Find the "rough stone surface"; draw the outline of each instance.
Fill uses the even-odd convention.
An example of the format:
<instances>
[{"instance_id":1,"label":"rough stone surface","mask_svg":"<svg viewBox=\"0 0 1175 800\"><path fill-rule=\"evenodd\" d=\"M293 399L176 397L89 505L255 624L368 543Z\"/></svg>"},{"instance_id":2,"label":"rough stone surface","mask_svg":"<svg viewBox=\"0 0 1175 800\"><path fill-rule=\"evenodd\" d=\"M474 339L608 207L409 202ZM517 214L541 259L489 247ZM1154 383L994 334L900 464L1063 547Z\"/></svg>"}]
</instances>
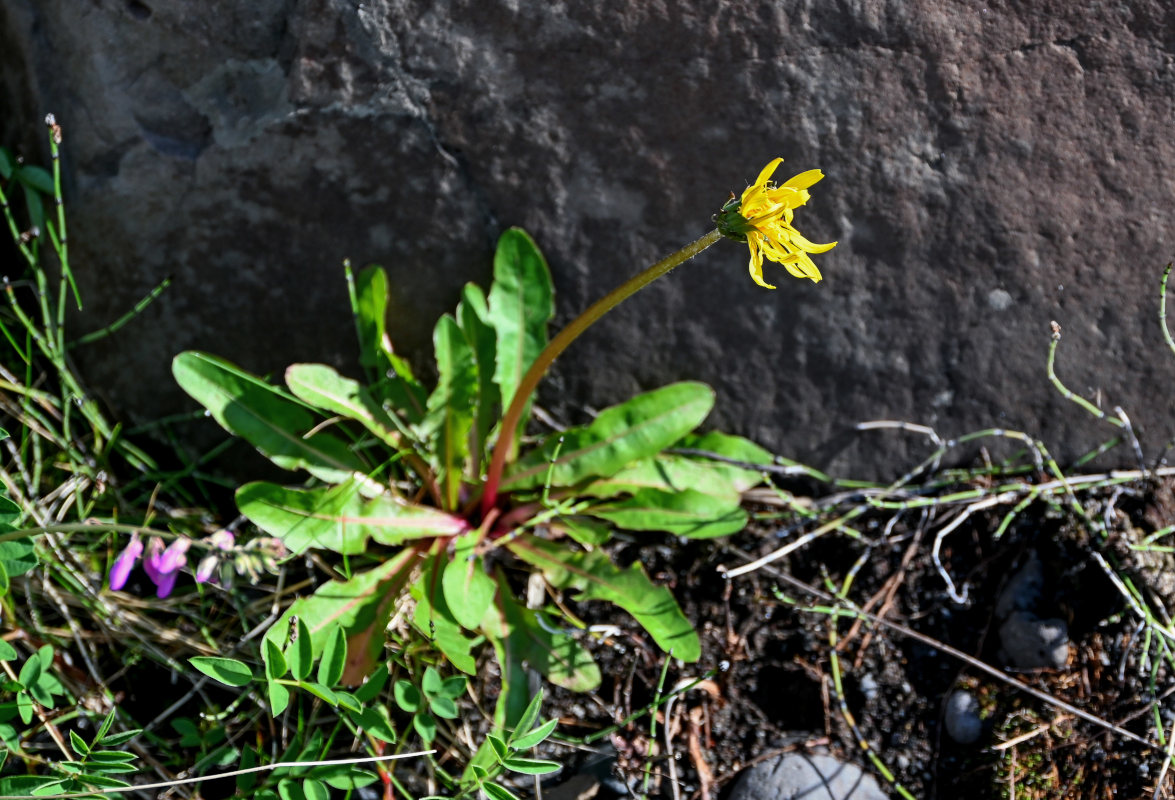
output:
<instances>
[{"instance_id":1,"label":"rough stone surface","mask_svg":"<svg viewBox=\"0 0 1175 800\"><path fill-rule=\"evenodd\" d=\"M999 632L1004 658L1008 665L1024 669L1061 668L1067 664L1069 653L1068 631L1066 621L1057 618L1041 619L1029 611L1014 611L1000 627Z\"/></svg>"},{"instance_id":2,"label":"rough stone surface","mask_svg":"<svg viewBox=\"0 0 1175 800\"><path fill-rule=\"evenodd\" d=\"M762 762L746 770L738 780L730 794L730 800L843 800L884 800L887 796L880 788L874 778L855 765L842 763L827 755L790 753L773 760Z\"/></svg>"},{"instance_id":3,"label":"rough stone surface","mask_svg":"<svg viewBox=\"0 0 1175 800\"><path fill-rule=\"evenodd\" d=\"M746 248L723 242L624 307L567 353L542 399L562 415L583 404L600 406L674 379L705 379L720 391L713 423L751 436L789 456L843 473L889 475L926 452L927 442L895 433L851 434L858 420L888 418L930 424L946 437L993 425L1031 431L1063 459L1110 435L1056 393L1044 376L1050 318L1065 327L1058 368L1069 387L1109 407L1123 405L1150 444L1170 436L1175 359L1164 348L1156 318L1158 280L1174 243L1175 10L1164 0L1074 4L1060 0L996 0L983 4L921 0L810 0L793 3L568 3L533 0L258 0L244 4L196 4L162 0L8 0L0 6L0 142L43 159L39 119L52 110L63 125L73 255L89 302L77 330L109 323L169 274L175 281L162 300L122 334L76 353L92 384L109 388L114 404L139 417L190 407L168 375L171 355L192 347L219 352L258 372L277 372L293 359L352 364L354 349L340 261L385 263L395 289L393 333L402 352L426 354L433 320L453 305L463 281L487 282L493 242L504 227L518 223L532 232L552 262L561 323L636 269L703 233L719 204L777 154L795 171L819 167L828 175L796 222L809 239L841 243L820 261L827 280L817 286L778 277L779 291L760 290L746 276Z\"/></svg>"},{"instance_id":4,"label":"rough stone surface","mask_svg":"<svg viewBox=\"0 0 1175 800\"><path fill-rule=\"evenodd\" d=\"M979 714L979 706L977 700L970 692L959 690L952 693L948 699L944 717L945 726L949 736L955 741L961 744L970 744L976 742L982 733L983 722Z\"/></svg>"}]
</instances>

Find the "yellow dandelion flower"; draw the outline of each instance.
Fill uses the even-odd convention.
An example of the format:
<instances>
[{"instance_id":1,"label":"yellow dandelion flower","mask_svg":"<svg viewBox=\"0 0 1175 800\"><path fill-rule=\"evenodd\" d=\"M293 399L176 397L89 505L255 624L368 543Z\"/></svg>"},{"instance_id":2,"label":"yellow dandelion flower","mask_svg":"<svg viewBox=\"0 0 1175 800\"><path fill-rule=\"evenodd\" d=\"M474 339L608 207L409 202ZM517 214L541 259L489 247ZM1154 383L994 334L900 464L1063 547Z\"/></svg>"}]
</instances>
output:
<instances>
[{"instance_id":1,"label":"yellow dandelion flower","mask_svg":"<svg viewBox=\"0 0 1175 800\"><path fill-rule=\"evenodd\" d=\"M727 237L746 242L750 249L749 273L758 285L771 289L777 288L764 281L762 267L764 258L782 264L789 273L798 278L808 278L815 282L821 281L821 273L809 255L826 252L838 243L816 244L806 239L792 225L794 210L807 202L810 196L808 188L824 177L820 170L808 170L777 186L770 179L783 158L776 158L763 169L755 182L745 190L740 198L732 198L717 217L719 231Z\"/></svg>"}]
</instances>

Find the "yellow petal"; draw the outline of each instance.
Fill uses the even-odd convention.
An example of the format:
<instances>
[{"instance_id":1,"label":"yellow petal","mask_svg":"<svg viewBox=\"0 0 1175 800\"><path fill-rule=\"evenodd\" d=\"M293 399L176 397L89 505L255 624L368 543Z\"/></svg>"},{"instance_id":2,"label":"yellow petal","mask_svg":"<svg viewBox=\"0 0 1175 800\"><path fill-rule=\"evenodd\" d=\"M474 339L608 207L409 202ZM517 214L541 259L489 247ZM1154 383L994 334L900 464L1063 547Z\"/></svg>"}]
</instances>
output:
<instances>
[{"instance_id":1,"label":"yellow petal","mask_svg":"<svg viewBox=\"0 0 1175 800\"><path fill-rule=\"evenodd\" d=\"M771 289L775 289L776 287L765 282L763 278L762 267L762 253L754 240L754 234L747 236L751 254L749 266L749 273L756 284L765 288Z\"/></svg>"},{"instance_id":2,"label":"yellow petal","mask_svg":"<svg viewBox=\"0 0 1175 800\"><path fill-rule=\"evenodd\" d=\"M769 204L764 187L760 185L753 185L746 188L740 198L740 203L739 212L746 218L752 215L758 209Z\"/></svg>"},{"instance_id":3,"label":"yellow petal","mask_svg":"<svg viewBox=\"0 0 1175 800\"><path fill-rule=\"evenodd\" d=\"M800 258L801 252L792 252L786 239L765 237L760 244L763 254L769 259L778 263L784 264L795 261Z\"/></svg>"},{"instance_id":4,"label":"yellow petal","mask_svg":"<svg viewBox=\"0 0 1175 800\"><path fill-rule=\"evenodd\" d=\"M797 189L789 187L782 187L768 190L767 195L771 201L790 208L797 208L807 203L810 198L810 193L805 189Z\"/></svg>"},{"instance_id":5,"label":"yellow petal","mask_svg":"<svg viewBox=\"0 0 1175 800\"><path fill-rule=\"evenodd\" d=\"M774 172L784 159L780 157L773 160L764 167L755 182L754 186L760 187L764 186Z\"/></svg>"},{"instance_id":6,"label":"yellow petal","mask_svg":"<svg viewBox=\"0 0 1175 800\"><path fill-rule=\"evenodd\" d=\"M826 252L834 248L838 243L838 241L834 241L826 244L815 244L809 243L810 247L805 248L806 252L814 254L818 254Z\"/></svg>"},{"instance_id":7,"label":"yellow petal","mask_svg":"<svg viewBox=\"0 0 1175 800\"><path fill-rule=\"evenodd\" d=\"M789 273L798 278L806 278L810 279L814 282L819 282L822 278L820 271L806 254L800 254L801 257L796 261L784 264L785 268Z\"/></svg>"},{"instance_id":8,"label":"yellow petal","mask_svg":"<svg viewBox=\"0 0 1175 800\"><path fill-rule=\"evenodd\" d=\"M809 241L793 229L790 236L791 243L798 248L806 252L819 254L831 250L837 243L836 241L825 244L817 244Z\"/></svg>"},{"instance_id":9,"label":"yellow petal","mask_svg":"<svg viewBox=\"0 0 1175 800\"><path fill-rule=\"evenodd\" d=\"M744 218L753 225L758 226L765 224L770 224L778 217L785 212L786 207L780 204L774 203L765 203L754 207L744 207L743 212Z\"/></svg>"},{"instance_id":10,"label":"yellow petal","mask_svg":"<svg viewBox=\"0 0 1175 800\"><path fill-rule=\"evenodd\" d=\"M794 176L783 184L780 188L790 188L798 190L804 190L820 181L824 176L821 170L816 169L806 171Z\"/></svg>"}]
</instances>

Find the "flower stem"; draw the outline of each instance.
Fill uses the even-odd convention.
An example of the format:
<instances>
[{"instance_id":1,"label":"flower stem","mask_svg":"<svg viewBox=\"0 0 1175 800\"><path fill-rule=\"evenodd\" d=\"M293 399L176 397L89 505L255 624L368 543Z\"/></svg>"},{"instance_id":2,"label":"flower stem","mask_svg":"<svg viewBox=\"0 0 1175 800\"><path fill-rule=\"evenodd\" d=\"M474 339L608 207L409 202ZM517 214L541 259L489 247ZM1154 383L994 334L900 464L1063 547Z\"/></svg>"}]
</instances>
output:
<instances>
[{"instance_id":1,"label":"flower stem","mask_svg":"<svg viewBox=\"0 0 1175 800\"><path fill-rule=\"evenodd\" d=\"M558 356L579 336L606 313L649 284L696 255L721 238L720 232L715 229L678 251L655 263L618 287L592 305L553 338L540 353L524 375L501 422L500 433L493 451L481 500L481 509L483 516L495 505L505 461L527 403L541 379Z\"/></svg>"}]
</instances>

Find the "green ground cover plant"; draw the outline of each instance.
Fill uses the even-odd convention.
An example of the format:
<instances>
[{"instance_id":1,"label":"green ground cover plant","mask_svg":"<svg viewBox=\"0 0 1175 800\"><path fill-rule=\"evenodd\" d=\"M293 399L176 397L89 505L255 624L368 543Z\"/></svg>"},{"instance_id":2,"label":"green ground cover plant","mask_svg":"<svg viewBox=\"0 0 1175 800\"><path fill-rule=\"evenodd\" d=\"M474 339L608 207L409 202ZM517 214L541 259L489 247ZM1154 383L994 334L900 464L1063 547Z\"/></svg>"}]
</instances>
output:
<instances>
[{"instance_id":1,"label":"green ground cover plant","mask_svg":"<svg viewBox=\"0 0 1175 800\"><path fill-rule=\"evenodd\" d=\"M895 705L870 720L861 667L913 669L888 638L912 640L962 665L958 682L981 697L986 729L999 743L975 756L936 755L968 778L960 796L1072 797L1096 787L1139 787L1086 757L1096 736L1137 749L1104 762L1154 766L1154 796L1168 786L1175 743L1164 704L1175 669L1175 633L1153 574L1172 567L1174 518L1155 511L1175 474L1159 458L1147 464L1124 411L1105 412L1064 386L1055 369L1060 326L1050 338L1046 373L1058 391L1115 431L1090 459L1124 444L1139 464L1136 470L1082 474L1087 459L1063 469L1031 433L992 428L948 439L921 425L870 423L928 437L929 455L890 483L839 480L778 457L744 439L703 428L715 399L709 387L688 381L645 392L567 430L543 426L534 394L551 363L607 311L724 236L747 244L751 278L768 289L763 261L777 262L796 278L821 279L811 255L826 251L791 227L821 173L811 170L776 185L774 162L716 214L716 229L607 294L564 329L549 336L555 298L547 263L529 234L508 229L498 242L491 286L468 285L433 333L435 380L422 381L388 339L386 313L395 290L380 266L344 270L358 337L357 376L323 364L293 364L277 383L208 353L181 352L172 363L176 380L232 437L205 454L189 454L170 420L127 432L93 397L75 366L95 338L132 333L135 314L167 287L159 285L125 316L76 339L67 333L68 309L81 304L70 263L58 152L62 128L48 119L51 170L29 165L0 147L0 201L21 271L6 278L0 315L0 449L0 796L91 795L169 788L179 796L233 796L277 800L323 800L329 797L523 797L569 753L607 740L636 766L627 786L642 797L682 793L690 780L707 797L738 770L702 748L701 710L718 719L743 682L768 681L743 657L731 596L767 619L775 607L788 609L790 634L820 633L800 659L825 696L824 730L840 734L841 755L867 760L901 797L930 796L923 762L904 766ZM887 606L910 580L909 604L964 613L982 603L984 558L1007 566L1009 548L1039 545L1042 524L1104 579L1108 598L1093 627L1121 640L1093 660L1092 694L1070 696L1071 672L1010 677L940 631L935 639L912 614L896 621ZM726 566L710 604L664 584L643 560L657 542ZM288 473L284 480L234 484L207 472L207 461L232 446L252 446ZM1011 452L971 468L943 467L952 455L980 441ZM580 730L570 697L590 697L608 712ZM761 723L735 719L706 733L721 745ZM1120 697L1098 683L1097 664L1117 663ZM891 648L883 655L847 650L863 633ZM128 684L172 687L151 706ZM631 700L633 676L648 672L647 697ZM614 644L621 629L635 645L624 662ZM218 509L213 487L232 489L233 506ZM1166 286L1160 284L1160 318L1167 343ZM675 565L681 582L704 567Z\"/></svg>"},{"instance_id":2,"label":"green ground cover plant","mask_svg":"<svg viewBox=\"0 0 1175 800\"><path fill-rule=\"evenodd\" d=\"M16 496L0 564L2 583L34 567L34 541L49 541L62 563L43 564L53 579L93 566L62 555L68 537L100 532L108 547L110 590L124 590L140 562L161 600L170 596L193 553L201 556L193 573L198 585L276 569L278 559L320 550L332 555L335 578L286 607L260 640L260 671L235 656L197 656L190 667L236 689L259 681L269 715L281 716L301 694L339 710L345 723L376 747L401 740L381 693L389 694L424 744L435 740L438 719L452 719L483 646L495 654L503 680L490 716L493 728L449 791L503 793L489 781L500 769L539 773L555 766L519 755L539 741L526 732L538 713L528 669L561 687L588 692L601 682L585 627L562 597L609 602L627 611L667 655L688 663L700 658L699 639L668 588L653 583L640 565L614 566L604 547L616 531L664 531L695 538L727 535L746 525L740 494L757 483L770 454L739 437L696 432L714 403L711 389L695 382L670 385L604 411L590 424L527 439L534 389L550 364L580 333L615 305L724 235L749 244L752 275L761 285L764 256L802 277L820 279L807 253L827 250L800 237L790 225L792 209L806 201L817 171L779 187L769 181L775 160L738 202L726 205L718 229L619 287L548 342L554 294L545 260L524 231L508 230L500 240L490 291L468 285L455 312L439 320L434 336L437 382L427 389L390 345L384 324L390 289L383 269L347 270L365 380L348 379L327 365L295 364L280 388L206 353L181 353L173 365L176 379L228 431L246 440L283 469L305 473L294 486L259 481L237 488L236 503L244 518L268 535L241 542L200 509L200 458L170 473L137 446L86 391L72 364L78 347L119 330L167 286L156 287L129 315L74 341L66 337L67 306L82 304L70 267L59 155L63 129L49 117L52 173L0 149L3 213L26 270L7 290L8 312L0 327L23 374L5 370L4 410L20 427L3 485ZM47 644L28 657L9 685L11 713L28 726L34 707L49 711L66 688L54 677L53 648ZM58 742L69 778L37 779L42 792L109 787L118 779L77 772L105 741L103 733L91 741ZM389 684L383 629L405 603L414 609L400 661L403 676ZM225 747L186 717L171 723L184 741L216 758L261 751ZM320 756L330 744L299 734L284 755ZM112 622L119 612L100 599L89 611ZM550 599L525 598L527 586L545 586ZM12 728L7 743L21 756L21 732ZM96 596L90 583L66 590ZM301 791L317 795L311 775ZM24 208L8 202L15 187Z\"/></svg>"}]
</instances>

